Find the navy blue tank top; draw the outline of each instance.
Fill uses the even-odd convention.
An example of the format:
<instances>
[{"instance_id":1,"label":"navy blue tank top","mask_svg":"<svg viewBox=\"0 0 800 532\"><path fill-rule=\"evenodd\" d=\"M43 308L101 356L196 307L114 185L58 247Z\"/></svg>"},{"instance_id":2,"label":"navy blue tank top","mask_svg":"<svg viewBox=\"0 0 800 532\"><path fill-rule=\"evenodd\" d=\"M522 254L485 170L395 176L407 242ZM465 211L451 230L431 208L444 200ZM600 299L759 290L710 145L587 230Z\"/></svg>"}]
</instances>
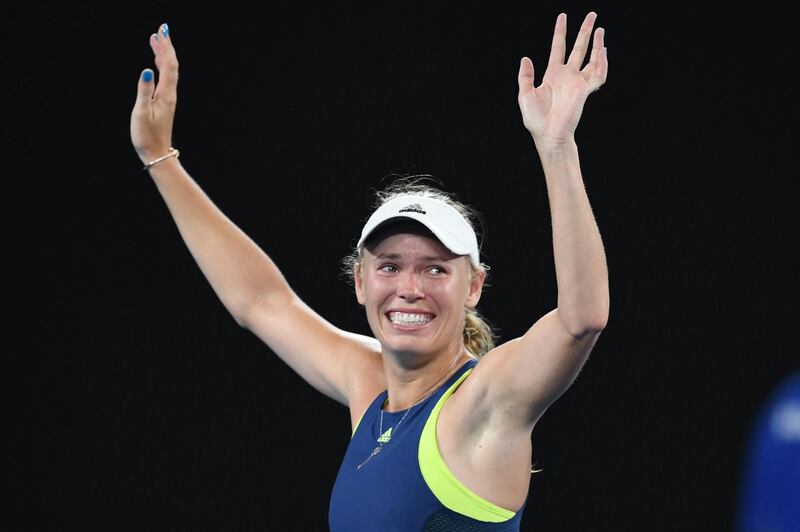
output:
<instances>
[{"instance_id":1,"label":"navy blue tank top","mask_svg":"<svg viewBox=\"0 0 800 532\"><path fill-rule=\"evenodd\" d=\"M524 506L516 511L501 508L475 494L454 477L442 460L436 442L435 429L441 407L479 362L473 358L463 365L429 397L409 410L394 413L384 412L382 431L380 425L381 411L389 393L384 391L376 397L357 424L342 462L334 485L329 508L329 523L331 532L441 532L518 531ZM375 447L380 447L380 452L373 454Z\"/></svg>"}]
</instances>

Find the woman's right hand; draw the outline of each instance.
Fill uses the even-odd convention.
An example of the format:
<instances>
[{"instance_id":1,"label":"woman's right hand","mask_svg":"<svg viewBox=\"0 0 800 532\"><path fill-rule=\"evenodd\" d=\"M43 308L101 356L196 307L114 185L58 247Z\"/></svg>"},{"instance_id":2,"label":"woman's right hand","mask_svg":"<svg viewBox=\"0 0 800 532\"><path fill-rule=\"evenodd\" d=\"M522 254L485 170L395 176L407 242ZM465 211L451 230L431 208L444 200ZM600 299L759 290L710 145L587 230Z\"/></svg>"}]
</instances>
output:
<instances>
[{"instance_id":1,"label":"woman's right hand","mask_svg":"<svg viewBox=\"0 0 800 532\"><path fill-rule=\"evenodd\" d=\"M130 130L133 146L142 162L146 163L167 154L172 145L172 132L174 116L177 100L178 63L175 51L170 38L168 25L164 23L158 28L158 32L150 35L149 44L155 55L155 63L158 73L157 82L153 70L144 68L139 78L136 101L131 116Z\"/></svg>"}]
</instances>

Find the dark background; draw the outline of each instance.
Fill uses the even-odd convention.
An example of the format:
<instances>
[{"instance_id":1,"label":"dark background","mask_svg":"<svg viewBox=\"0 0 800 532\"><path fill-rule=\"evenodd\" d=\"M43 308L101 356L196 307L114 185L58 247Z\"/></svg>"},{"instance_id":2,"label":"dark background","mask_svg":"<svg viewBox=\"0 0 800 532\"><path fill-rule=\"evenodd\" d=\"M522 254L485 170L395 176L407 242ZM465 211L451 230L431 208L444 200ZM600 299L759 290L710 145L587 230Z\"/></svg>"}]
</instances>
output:
<instances>
[{"instance_id":1,"label":"dark background","mask_svg":"<svg viewBox=\"0 0 800 532\"><path fill-rule=\"evenodd\" d=\"M481 212L488 228L482 254L493 275L479 308L499 329L502 342L515 338L555 305L556 291L546 187L533 144L522 124L516 100L518 59L532 56L539 80L544 71L556 14L567 12L570 46L581 19L592 8L605 30L610 66L607 84L589 98L576 134L586 186L605 245L610 273L611 318L580 377L540 421L533 432L533 460L537 467L522 523L524 530L732 530L748 431L769 391L799 365L795 348L794 269L789 257L796 239L790 133L796 114L791 16L768 2L716 11L695 4L658 6L540 2L522 8L516 4L461 4L451 9L391 4L361 8L271 4L247 9L229 3L206 8L40 6L12 13L7 54L14 62L6 81L6 179L12 266L21 270L8 286L21 292L11 332L20 339L10 358L23 368L11 376L22 389L10 405L22 424L11 439L20 445L18 508L32 529L183 530L326 530L329 494L350 435L348 411L308 386L252 334L236 325L196 266L151 179L132 150L128 127L139 73L153 64L147 36L167 21L181 63L175 139L183 164L219 207L273 258L300 297L337 327L370 335L362 309L339 274L339 261L356 241L371 202L370 189L381 187L392 174L429 173Z\"/></svg>"}]
</instances>

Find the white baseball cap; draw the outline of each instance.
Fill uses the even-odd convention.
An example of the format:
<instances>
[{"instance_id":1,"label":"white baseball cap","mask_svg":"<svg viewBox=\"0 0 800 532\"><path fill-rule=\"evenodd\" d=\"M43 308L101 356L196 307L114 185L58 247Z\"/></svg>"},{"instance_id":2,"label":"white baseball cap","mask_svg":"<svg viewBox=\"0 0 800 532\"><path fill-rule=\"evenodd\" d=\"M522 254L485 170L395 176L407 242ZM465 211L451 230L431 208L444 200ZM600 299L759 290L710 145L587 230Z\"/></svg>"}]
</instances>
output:
<instances>
[{"instance_id":1,"label":"white baseball cap","mask_svg":"<svg viewBox=\"0 0 800 532\"><path fill-rule=\"evenodd\" d=\"M444 201L431 197L409 194L395 197L380 206L370 217L363 228L356 248L361 248L367 239L375 230L389 222L405 218L417 221L429 229L438 239L441 243L453 253L459 255L468 255L475 266L480 265L479 251L476 235L471 225L458 210Z\"/></svg>"}]
</instances>

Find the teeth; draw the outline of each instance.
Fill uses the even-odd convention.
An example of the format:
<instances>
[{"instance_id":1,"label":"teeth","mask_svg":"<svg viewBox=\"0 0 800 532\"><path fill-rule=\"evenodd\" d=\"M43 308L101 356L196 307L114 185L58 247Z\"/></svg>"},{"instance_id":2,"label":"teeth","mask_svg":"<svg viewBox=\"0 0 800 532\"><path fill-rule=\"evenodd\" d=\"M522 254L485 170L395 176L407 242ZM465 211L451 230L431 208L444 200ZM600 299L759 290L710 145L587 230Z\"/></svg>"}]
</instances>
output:
<instances>
[{"instance_id":1,"label":"teeth","mask_svg":"<svg viewBox=\"0 0 800 532\"><path fill-rule=\"evenodd\" d=\"M393 323L400 324L418 324L427 322L431 320L431 316L424 314L416 314L397 312L392 312L388 314L390 319Z\"/></svg>"}]
</instances>

